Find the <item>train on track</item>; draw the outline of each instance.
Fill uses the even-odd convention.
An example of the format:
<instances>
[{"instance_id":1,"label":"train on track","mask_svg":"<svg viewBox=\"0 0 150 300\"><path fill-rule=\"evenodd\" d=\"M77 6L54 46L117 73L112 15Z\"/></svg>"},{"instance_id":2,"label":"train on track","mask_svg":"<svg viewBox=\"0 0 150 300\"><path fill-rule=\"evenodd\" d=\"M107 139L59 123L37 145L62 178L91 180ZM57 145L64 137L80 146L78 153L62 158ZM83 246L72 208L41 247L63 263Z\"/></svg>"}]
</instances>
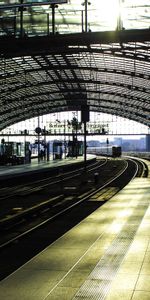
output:
<instances>
[{"instance_id":1,"label":"train on track","mask_svg":"<svg viewBox=\"0 0 150 300\"><path fill-rule=\"evenodd\" d=\"M120 146L107 146L105 147L87 147L87 152L88 154L92 154L104 156L112 157L116 158L114 157L120 157L122 153L122 150Z\"/></svg>"}]
</instances>

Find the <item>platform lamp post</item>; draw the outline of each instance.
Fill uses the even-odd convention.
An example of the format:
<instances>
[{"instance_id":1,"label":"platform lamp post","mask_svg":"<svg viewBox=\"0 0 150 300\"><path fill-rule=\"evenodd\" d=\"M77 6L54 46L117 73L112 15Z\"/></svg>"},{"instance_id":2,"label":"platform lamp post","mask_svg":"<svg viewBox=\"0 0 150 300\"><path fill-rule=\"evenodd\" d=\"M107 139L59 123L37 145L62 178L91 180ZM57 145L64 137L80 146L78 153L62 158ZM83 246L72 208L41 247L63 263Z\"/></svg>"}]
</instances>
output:
<instances>
[{"instance_id":1,"label":"platform lamp post","mask_svg":"<svg viewBox=\"0 0 150 300\"><path fill-rule=\"evenodd\" d=\"M83 0L85 1L81 4L84 6L85 14L85 32L89 31L88 30L88 5L92 4L87 0ZM82 32L83 30L83 11L82 13Z\"/></svg>"},{"instance_id":2,"label":"platform lamp post","mask_svg":"<svg viewBox=\"0 0 150 300\"><path fill-rule=\"evenodd\" d=\"M85 0L85 32L87 32L87 27L88 21L87 17L88 5L88 0Z\"/></svg>"},{"instance_id":3,"label":"platform lamp post","mask_svg":"<svg viewBox=\"0 0 150 300\"><path fill-rule=\"evenodd\" d=\"M107 137L106 141L107 147L107 157L108 155L108 149L109 143L109 139Z\"/></svg>"},{"instance_id":4,"label":"platform lamp post","mask_svg":"<svg viewBox=\"0 0 150 300\"><path fill-rule=\"evenodd\" d=\"M84 105L82 106L81 107L81 121L84 125L84 170L86 173L87 157L87 152L86 137L87 132L86 127L86 123L89 122L89 107L88 105Z\"/></svg>"},{"instance_id":5,"label":"platform lamp post","mask_svg":"<svg viewBox=\"0 0 150 300\"><path fill-rule=\"evenodd\" d=\"M44 160L46 160L46 146L47 148L46 144L47 146L46 137L46 127L45 125L43 130L44 138Z\"/></svg>"},{"instance_id":6,"label":"platform lamp post","mask_svg":"<svg viewBox=\"0 0 150 300\"><path fill-rule=\"evenodd\" d=\"M27 131L28 130L24 129L24 161L26 164L26 155L27 154L26 151L27 153L26 149L27 151L26 146L26 139Z\"/></svg>"},{"instance_id":7,"label":"platform lamp post","mask_svg":"<svg viewBox=\"0 0 150 300\"><path fill-rule=\"evenodd\" d=\"M72 130L73 136L74 149L74 153L77 159L78 156L78 141L77 137L78 139L78 134L79 124L78 119L75 117L73 117L72 122L71 120L72 126L73 132Z\"/></svg>"},{"instance_id":8,"label":"platform lamp post","mask_svg":"<svg viewBox=\"0 0 150 300\"><path fill-rule=\"evenodd\" d=\"M18 10L19 12L20 10L20 36L23 37L23 7L19 7ZM21 4L23 4L23 0L21 0L20 3Z\"/></svg>"},{"instance_id":9,"label":"platform lamp post","mask_svg":"<svg viewBox=\"0 0 150 300\"><path fill-rule=\"evenodd\" d=\"M53 3L51 4L52 14L52 34L55 34L55 8L59 7L57 6L59 5Z\"/></svg>"},{"instance_id":10,"label":"platform lamp post","mask_svg":"<svg viewBox=\"0 0 150 300\"><path fill-rule=\"evenodd\" d=\"M66 160L66 121L64 119L64 156Z\"/></svg>"},{"instance_id":11,"label":"platform lamp post","mask_svg":"<svg viewBox=\"0 0 150 300\"><path fill-rule=\"evenodd\" d=\"M40 127L38 126L35 130L35 131L38 135L38 162L40 162L40 135L41 131L42 131Z\"/></svg>"},{"instance_id":12,"label":"platform lamp post","mask_svg":"<svg viewBox=\"0 0 150 300\"><path fill-rule=\"evenodd\" d=\"M20 13L20 37L23 38L24 36L25 31L24 33L23 23L23 14L25 10L26 12L26 9L23 5L23 1L25 0L20 0L20 4L21 4L18 9L18 10Z\"/></svg>"}]
</instances>

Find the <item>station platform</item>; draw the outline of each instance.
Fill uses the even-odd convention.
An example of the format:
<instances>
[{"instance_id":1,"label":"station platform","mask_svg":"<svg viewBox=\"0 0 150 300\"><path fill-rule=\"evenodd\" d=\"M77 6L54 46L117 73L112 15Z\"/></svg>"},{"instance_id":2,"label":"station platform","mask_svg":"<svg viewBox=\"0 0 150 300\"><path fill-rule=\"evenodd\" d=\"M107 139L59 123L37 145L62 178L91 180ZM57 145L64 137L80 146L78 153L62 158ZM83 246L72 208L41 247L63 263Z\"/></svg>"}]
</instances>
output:
<instances>
[{"instance_id":1,"label":"station platform","mask_svg":"<svg viewBox=\"0 0 150 300\"><path fill-rule=\"evenodd\" d=\"M99 299L112 300L150 300L150 177L146 178L135 178L122 190L102 206L48 247L15 272L0 282L0 298L4 300L60 300L95 300ZM95 199L91 199L88 201L99 201L99 198Z\"/></svg>"},{"instance_id":2,"label":"station platform","mask_svg":"<svg viewBox=\"0 0 150 300\"><path fill-rule=\"evenodd\" d=\"M45 170L55 168L62 167L66 165L72 165L70 164L80 163L84 161L84 160L83 156L79 156L78 158L67 158L56 160L48 160L50 161L41 160L39 163L38 159L33 159L32 158L31 163L19 165L0 166L0 179L2 178L11 177L12 175L15 176L22 174L24 174L30 172L38 172L42 170ZM89 155L88 153L87 157L87 161L91 160L95 158L95 155Z\"/></svg>"}]
</instances>

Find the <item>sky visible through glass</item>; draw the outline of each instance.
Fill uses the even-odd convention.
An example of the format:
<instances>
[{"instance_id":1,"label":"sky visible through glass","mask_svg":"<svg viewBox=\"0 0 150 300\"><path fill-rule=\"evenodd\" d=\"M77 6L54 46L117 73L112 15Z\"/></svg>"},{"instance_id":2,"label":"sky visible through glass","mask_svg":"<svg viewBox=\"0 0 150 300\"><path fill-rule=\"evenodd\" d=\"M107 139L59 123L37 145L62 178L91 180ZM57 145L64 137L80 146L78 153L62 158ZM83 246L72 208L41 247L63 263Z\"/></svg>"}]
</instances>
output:
<instances>
[{"instance_id":1,"label":"sky visible through glass","mask_svg":"<svg viewBox=\"0 0 150 300\"><path fill-rule=\"evenodd\" d=\"M90 112L90 122L108 126L109 133L110 134L147 134L148 132L148 127L144 125L131 120L112 115L101 113ZM42 116L40 116L39 121L40 127L44 129L44 125L48 130L50 122L56 122L58 121L63 124L65 122L63 121L71 120L75 117L76 118L80 121L81 120L80 113L81 112L60 112L62 113L57 113L49 114ZM35 129L38 125L38 117L34 117L36 118L29 119L18 123L8 127L1 132L6 133L15 133L21 131L25 129L29 130L34 131Z\"/></svg>"},{"instance_id":2,"label":"sky visible through glass","mask_svg":"<svg viewBox=\"0 0 150 300\"><path fill-rule=\"evenodd\" d=\"M128 29L139 28L150 28L150 0L88 0L88 12L87 16L88 24L88 30L95 31L111 30L115 30L119 24L122 28ZM55 11L56 22L56 26L59 31L63 33L68 32L74 32L81 31L82 16L85 20L85 0L68 0L68 4L59 4ZM24 16L26 17L31 14L32 15L37 13L40 14L51 14L51 9L50 5L44 5L40 6L35 6L25 11ZM20 0L0 0L0 4L2 5L20 3ZM12 10L7 10L4 15L12 15ZM25 0L23 2L27 4L28 0ZM29 2L37 2L37 0L31 1Z\"/></svg>"}]
</instances>

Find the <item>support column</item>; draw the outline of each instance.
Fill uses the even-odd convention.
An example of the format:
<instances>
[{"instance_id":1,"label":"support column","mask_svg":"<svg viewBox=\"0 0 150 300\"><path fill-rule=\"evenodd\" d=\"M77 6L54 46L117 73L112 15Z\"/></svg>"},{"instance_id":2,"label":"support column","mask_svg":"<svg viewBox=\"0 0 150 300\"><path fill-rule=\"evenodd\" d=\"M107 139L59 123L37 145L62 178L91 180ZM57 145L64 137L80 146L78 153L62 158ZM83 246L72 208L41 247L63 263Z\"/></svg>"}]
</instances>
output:
<instances>
[{"instance_id":1,"label":"support column","mask_svg":"<svg viewBox=\"0 0 150 300\"><path fill-rule=\"evenodd\" d=\"M87 160L87 153L86 148L87 150L86 141L86 121L84 121L84 169L86 172Z\"/></svg>"},{"instance_id":2,"label":"support column","mask_svg":"<svg viewBox=\"0 0 150 300\"><path fill-rule=\"evenodd\" d=\"M87 28L88 26L87 27L88 21L87 13L88 9L88 0L85 0L85 32L87 32Z\"/></svg>"},{"instance_id":3,"label":"support column","mask_svg":"<svg viewBox=\"0 0 150 300\"><path fill-rule=\"evenodd\" d=\"M51 4L52 12L52 34L55 34L55 4Z\"/></svg>"},{"instance_id":4,"label":"support column","mask_svg":"<svg viewBox=\"0 0 150 300\"><path fill-rule=\"evenodd\" d=\"M81 122L83 122L84 126L84 169L86 172L87 157L87 152L86 137L87 132L86 131L86 123L89 122L89 106L86 104L82 106L81 109Z\"/></svg>"},{"instance_id":5,"label":"support column","mask_svg":"<svg viewBox=\"0 0 150 300\"><path fill-rule=\"evenodd\" d=\"M24 10L23 6L21 6L19 7L20 15L20 37L22 38L24 36L23 23L23 10ZM23 4L23 0L21 0L20 3Z\"/></svg>"}]
</instances>

